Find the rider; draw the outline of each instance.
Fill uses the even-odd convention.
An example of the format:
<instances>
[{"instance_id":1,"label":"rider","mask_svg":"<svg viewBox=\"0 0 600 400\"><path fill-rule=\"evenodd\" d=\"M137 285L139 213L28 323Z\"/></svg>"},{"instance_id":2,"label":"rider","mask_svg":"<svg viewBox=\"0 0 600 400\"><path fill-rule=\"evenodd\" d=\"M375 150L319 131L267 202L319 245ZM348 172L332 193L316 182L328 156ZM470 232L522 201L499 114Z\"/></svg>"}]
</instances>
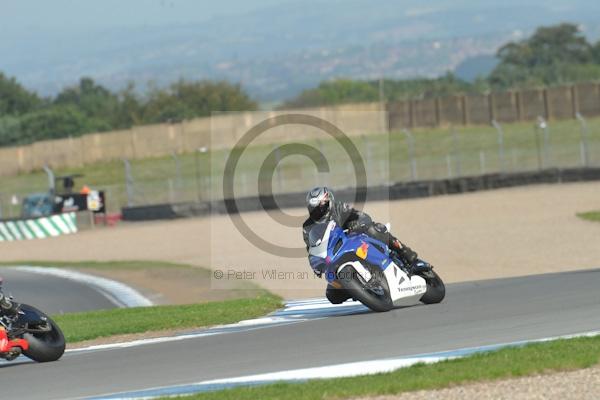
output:
<instances>
[{"instance_id":1,"label":"rider","mask_svg":"<svg viewBox=\"0 0 600 400\"><path fill-rule=\"evenodd\" d=\"M333 192L326 187L316 187L307 194L306 200L309 216L303 225L303 236L307 251L309 246L308 240L311 227L316 223L331 220L335 221L337 225L352 232L357 232L364 233L387 244L394 256L398 257L404 264L410 267L417 261L417 254L407 246L403 244L387 230L386 226L380 223L374 223L369 215L363 212L356 210L346 203L335 201ZM348 296L335 295L336 291L328 285L326 296L334 303L341 303L350 297ZM325 265L321 264L312 269L319 278L324 273Z\"/></svg>"}]
</instances>

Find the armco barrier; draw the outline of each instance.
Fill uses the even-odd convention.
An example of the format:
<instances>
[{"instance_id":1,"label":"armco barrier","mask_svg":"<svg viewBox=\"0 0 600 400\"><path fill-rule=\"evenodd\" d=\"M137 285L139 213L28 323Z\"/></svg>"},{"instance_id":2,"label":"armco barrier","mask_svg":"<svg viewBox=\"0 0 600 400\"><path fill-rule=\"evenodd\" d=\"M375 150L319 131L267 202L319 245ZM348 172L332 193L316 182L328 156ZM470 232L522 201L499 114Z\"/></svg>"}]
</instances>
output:
<instances>
[{"instance_id":1,"label":"armco barrier","mask_svg":"<svg viewBox=\"0 0 600 400\"><path fill-rule=\"evenodd\" d=\"M20 220L12 220L0 221L0 242L7 241L24 240L41 239L75 233L78 231L76 213L68 213L32 219Z\"/></svg>"},{"instance_id":2,"label":"armco barrier","mask_svg":"<svg viewBox=\"0 0 600 400\"><path fill-rule=\"evenodd\" d=\"M367 201L381 201L454 194L536 184L542 184L561 183L600 180L600 168L574 168L570 169L551 169L538 171L502 174L489 174L485 175L450 179L396 183L389 186L381 186L371 187L366 191ZM123 208L123 220L136 221L179 218L208 215L212 213L223 214L227 212L226 203L232 200L210 202L169 204ZM239 212L255 211L265 209L304 207L305 192L278 194L274 198L260 197L245 197L236 199L235 204ZM354 195L354 189L336 189L336 197L344 201L352 202Z\"/></svg>"}]
</instances>

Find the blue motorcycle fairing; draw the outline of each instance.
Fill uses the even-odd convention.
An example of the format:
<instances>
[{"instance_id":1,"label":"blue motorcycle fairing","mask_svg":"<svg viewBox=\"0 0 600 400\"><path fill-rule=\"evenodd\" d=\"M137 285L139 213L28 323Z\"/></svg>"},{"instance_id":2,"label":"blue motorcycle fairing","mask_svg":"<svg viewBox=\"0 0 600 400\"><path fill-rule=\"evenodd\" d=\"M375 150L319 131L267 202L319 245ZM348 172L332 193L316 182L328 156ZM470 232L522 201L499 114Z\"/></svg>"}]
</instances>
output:
<instances>
[{"instance_id":1,"label":"blue motorcycle fairing","mask_svg":"<svg viewBox=\"0 0 600 400\"><path fill-rule=\"evenodd\" d=\"M323 262L327 267L326 279L330 282L334 281L336 276L335 268L341 264L343 258L350 258L356 260L361 260L356 254L357 250L366 244L366 258L363 260L370 265L379 267L381 270L385 270L392 261L389 255L390 251L386 244L363 233L346 233L339 226L335 226L329 236L329 241L327 247L327 255L325 259L313 255L309 256L309 261L313 269L322 268Z\"/></svg>"}]
</instances>

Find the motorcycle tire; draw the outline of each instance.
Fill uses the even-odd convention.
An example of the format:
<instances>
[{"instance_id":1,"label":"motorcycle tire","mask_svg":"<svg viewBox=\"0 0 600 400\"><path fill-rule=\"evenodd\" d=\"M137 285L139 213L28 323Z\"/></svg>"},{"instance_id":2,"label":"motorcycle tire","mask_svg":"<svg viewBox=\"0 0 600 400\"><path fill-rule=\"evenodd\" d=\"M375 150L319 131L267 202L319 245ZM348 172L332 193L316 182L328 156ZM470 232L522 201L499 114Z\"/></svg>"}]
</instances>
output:
<instances>
[{"instance_id":1,"label":"motorcycle tire","mask_svg":"<svg viewBox=\"0 0 600 400\"><path fill-rule=\"evenodd\" d=\"M27 311L36 313L41 317L45 317L51 328L50 331L37 333L27 333L23 334L23 338L29 342L29 349L22 352L29 358L37 362L48 362L55 361L61 358L64 353L66 345L64 336L58 325L47 315L34 307L22 303L21 310L26 309Z\"/></svg>"},{"instance_id":2,"label":"motorcycle tire","mask_svg":"<svg viewBox=\"0 0 600 400\"><path fill-rule=\"evenodd\" d=\"M378 279L384 291L383 295L377 295L371 291L365 288L364 284L361 280L357 271L351 266L344 268L344 273L339 275L338 279L344 288L351 296L353 298L359 301L370 309L376 312L385 312L390 310L394 307L391 300L389 287L387 281L384 276L378 277L374 277L371 279Z\"/></svg>"},{"instance_id":3,"label":"motorcycle tire","mask_svg":"<svg viewBox=\"0 0 600 400\"><path fill-rule=\"evenodd\" d=\"M420 301L425 304L433 304L440 303L445 297L445 286L441 278L432 270L428 270L417 274L424 278L426 282L427 289L425 294L421 297Z\"/></svg>"}]
</instances>

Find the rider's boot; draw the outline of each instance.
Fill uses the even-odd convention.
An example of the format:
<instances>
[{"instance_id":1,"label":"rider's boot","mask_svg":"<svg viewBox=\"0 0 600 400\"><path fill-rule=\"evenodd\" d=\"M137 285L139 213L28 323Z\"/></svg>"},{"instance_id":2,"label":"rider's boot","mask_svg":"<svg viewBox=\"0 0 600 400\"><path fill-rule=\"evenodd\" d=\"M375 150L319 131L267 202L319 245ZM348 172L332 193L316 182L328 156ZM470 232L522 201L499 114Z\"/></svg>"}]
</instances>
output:
<instances>
[{"instance_id":1,"label":"rider's boot","mask_svg":"<svg viewBox=\"0 0 600 400\"><path fill-rule=\"evenodd\" d=\"M367 233L371 236L387 244L391 251L392 258L400 261L408 274L411 275L413 270L413 266L417 260L417 254L411 249L403 244L393 235L389 231L385 225L378 223L374 223L368 228Z\"/></svg>"},{"instance_id":2,"label":"rider's boot","mask_svg":"<svg viewBox=\"0 0 600 400\"><path fill-rule=\"evenodd\" d=\"M326 296L330 303L335 304L340 304L351 298L351 296L346 290L333 287L330 283L329 285L328 283L326 291Z\"/></svg>"},{"instance_id":3,"label":"rider's boot","mask_svg":"<svg viewBox=\"0 0 600 400\"><path fill-rule=\"evenodd\" d=\"M417 260L418 254L411 249L407 246L403 245L398 239L395 238L391 241L390 248L396 257L400 259L406 268L410 276L413 271L413 267Z\"/></svg>"},{"instance_id":4,"label":"rider's boot","mask_svg":"<svg viewBox=\"0 0 600 400\"><path fill-rule=\"evenodd\" d=\"M13 360L21 354L23 349L28 349L29 345L24 339L10 339L6 330L4 327L0 326L0 358L3 358L9 361Z\"/></svg>"}]
</instances>

